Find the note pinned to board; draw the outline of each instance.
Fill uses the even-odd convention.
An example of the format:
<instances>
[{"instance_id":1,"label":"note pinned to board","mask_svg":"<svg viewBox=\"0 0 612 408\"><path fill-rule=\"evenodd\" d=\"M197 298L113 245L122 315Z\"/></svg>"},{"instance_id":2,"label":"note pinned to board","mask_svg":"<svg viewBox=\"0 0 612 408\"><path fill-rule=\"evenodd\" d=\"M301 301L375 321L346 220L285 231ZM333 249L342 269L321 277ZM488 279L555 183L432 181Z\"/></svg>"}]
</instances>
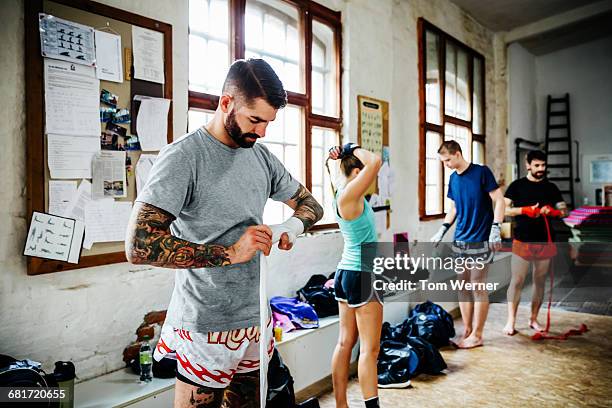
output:
<instances>
[{"instance_id":1,"label":"note pinned to board","mask_svg":"<svg viewBox=\"0 0 612 408\"><path fill-rule=\"evenodd\" d=\"M132 28L132 45L134 73L134 78L163 84L165 80L164 75L164 47L164 35L160 32L133 25Z\"/></svg>"},{"instance_id":2,"label":"note pinned to board","mask_svg":"<svg viewBox=\"0 0 612 408\"><path fill-rule=\"evenodd\" d=\"M106 199L102 200L96 200L89 203L85 209L85 222L87 230L87 241L92 243L101 242L109 242L124 241L132 208L132 202L125 202L115 201L111 199Z\"/></svg>"},{"instance_id":3,"label":"note pinned to board","mask_svg":"<svg viewBox=\"0 0 612 408\"><path fill-rule=\"evenodd\" d=\"M93 158L92 169L92 198L97 200L107 197L127 197L126 159L126 151L102 151Z\"/></svg>"},{"instance_id":4,"label":"note pinned to board","mask_svg":"<svg viewBox=\"0 0 612 408\"><path fill-rule=\"evenodd\" d=\"M92 200L92 184L84 178L79 185L76 193L70 203L66 212L66 217L73 218L84 223L85 221L85 210L86 208ZM91 249L93 242L88 237L86 232L83 247L86 249Z\"/></svg>"},{"instance_id":5,"label":"note pinned to board","mask_svg":"<svg viewBox=\"0 0 612 408\"><path fill-rule=\"evenodd\" d=\"M67 179L88 178L92 178L92 159L101 149L99 135L94 137L83 137L51 134L47 134L47 139L48 165L51 178L58 179Z\"/></svg>"},{"instance_id":6,"label":"note pinned to board","mask_svg":"<svg viewBox=\"0 0 612 408\"><path fill-rule=\"evenodd\" d=\"M170 104L170 99L156 98L138 95L134 95L134 101L140 101L137 117L137 133L141 146L142 151L158 151L167 144L167 136L168 132L167 121Z\"/></svg>"},{"instance_id":7,"label":"note pinned to board","mask_svg":"<svg viewBox=\"0 0 612 408\"><path fill-rule=\"evenodd\" d=\"M98 79L121 83L123 82L122 50L121 43L121 36L103 31L95 30L96 54L96 74Z\"/></svg>"},{"instance_id":8,"label":"note pinned to board","mask_svg":"<svg viewBox=\"0 0 612 408\"><path fill-rule=\"evenodd\" d=\"M56 60L44 59L45 123L45 131L49 134L56 134L82 136L95 136L99 138L101 133L99 104L100 82L96 77L95 68Z\"/></svg>"},{"instance_id":9,"label":"note pinned to board","mask_svg":"<svg viewBox=\"0 0 612 408\"><path fill-rule=\"evenodd\" d=\"M91 66L95 64L94 37L94 29L91 27L43 13L39 13L39 28L41 44L41 53L43 57L51 58Z\"/></svg>"},{"instance_id":10,"label":"note pinned to board","mask_svg":"<svg viewBox=\"0 0 612 408\"><path fill-rule=\"evenodd\" d=\"M70 180L49 180L49 198L48 213L59 216L66 216L68 208L77 191L77 182Z\"/></svg>"},{"instance_id":11,"label":"note pinned to board","mask_svg":"<svg viewBox=\"0 0 612 408\"><path fill-rule=\"evenodd\" d=\"M81 252L85 229L85 224L77 220L34 211L29 229L24 250L23 255L33 257L63 261L75 264L78 264Z\"/></svg>"},{"instance_id":12,"label":"note pinned to board","mask_svg":"<svg viewBox=\"0 0 612 408\"><path fill-rule=\"evenodd\" d=\"M136 187L138 193L144 188L151 170L158 156L154 154L141 154L136 165Z\"/></svg>"}]
</instances>

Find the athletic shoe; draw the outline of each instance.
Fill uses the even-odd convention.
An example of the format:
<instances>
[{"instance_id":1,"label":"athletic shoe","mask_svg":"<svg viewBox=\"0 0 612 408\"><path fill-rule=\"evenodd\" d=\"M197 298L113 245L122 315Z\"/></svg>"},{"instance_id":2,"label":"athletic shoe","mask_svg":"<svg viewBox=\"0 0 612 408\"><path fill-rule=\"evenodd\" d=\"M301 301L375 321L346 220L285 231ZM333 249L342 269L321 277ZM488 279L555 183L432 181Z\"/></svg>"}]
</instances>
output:
<instances>
[{"instance_id":1,"label":"athletic shoe","mask_svg":"<svg viewBox=\"0 0 612 408\"><path fill-rule=\"evenodd\" d=\"M386 372L378 375L378 388L405 388L409 387L411 383L409 378L398 378L389 372Z\"/></svg>"}]
</instances>

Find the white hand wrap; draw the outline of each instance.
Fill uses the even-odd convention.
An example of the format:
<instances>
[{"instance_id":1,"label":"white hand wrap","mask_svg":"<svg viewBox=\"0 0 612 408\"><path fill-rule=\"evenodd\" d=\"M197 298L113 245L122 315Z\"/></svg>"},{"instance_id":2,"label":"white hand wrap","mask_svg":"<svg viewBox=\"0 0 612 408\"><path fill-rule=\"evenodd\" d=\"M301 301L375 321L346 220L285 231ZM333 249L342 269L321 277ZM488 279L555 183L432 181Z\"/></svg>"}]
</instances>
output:
<instances>
[{"instance_id":1,"label":"white hand wrap","mask_svg":"<svg viewBox=\"0 0 612 408\"><path fill-rule=\"evenodd\" d=\"M440 228L435 235L430 238L430 241L437 244L441 241L446 233L449 229L450 225L446 223L444 223Z\"/></svg>"},{"instance_id":2,"label":"white hand wrap","mask_svg":"<svg viewBox=\"0 0 612 408\"><path fill-rule=\"evenodd\" d=\"M281 224L277 224L269 226L273 233L272 238L272 242L273 244L279 241L282 234L286 232L288 235L290 243L294 243L298 235L304 232L304 226L301 220L295 217L292 217L287 220Z\"/></svg>"},{"instance_id":3,"label":"white hand wrap","mask_svg":"<svg viewBox=\"0 0 612 408\"><path fill-rule=\"evenodd\" d=\"M501 233L499 224L495 223L494 223L491 228L490 234L488 242L493 243L497 243L501 242Z\"/></svg>"}]
</instances>

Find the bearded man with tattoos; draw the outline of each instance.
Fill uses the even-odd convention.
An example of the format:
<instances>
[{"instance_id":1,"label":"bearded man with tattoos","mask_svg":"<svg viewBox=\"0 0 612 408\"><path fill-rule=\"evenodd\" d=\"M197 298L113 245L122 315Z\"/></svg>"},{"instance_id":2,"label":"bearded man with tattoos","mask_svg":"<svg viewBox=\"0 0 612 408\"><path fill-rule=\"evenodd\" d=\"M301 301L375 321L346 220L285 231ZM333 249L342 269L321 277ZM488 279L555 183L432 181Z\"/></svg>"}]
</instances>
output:
<instances>
[{"instance_id":1,"label":"bearded man with tattoos","mask_svg":"<svg viewBox=\"0 0 612 408\"><path fill-rule=\"evenodd\" d=\"M264 207L268 198L283 202L296 212L280 226L282 233L278 247L283 250L290 250L296 237L322 218L323 209L306 189L292 177L279 160L263 145L255 141L264 137L268 124L275 119L278 110L286 105L286 93L280 80L271 67L261 59L237 60L229 69L215 115L207 125L180 138L162 149L145 186L139 193L132 213L126 241L126 254L129 262L176 269L175 285L160 339L153 355L158 360L171 351L176 351L178 371L174 407L259 407L259 262L258 251L269 255L272 244L272 230L262 222ZM269 356L273 350L272 342L268 347Z\"/></svg>"}]
</instances>

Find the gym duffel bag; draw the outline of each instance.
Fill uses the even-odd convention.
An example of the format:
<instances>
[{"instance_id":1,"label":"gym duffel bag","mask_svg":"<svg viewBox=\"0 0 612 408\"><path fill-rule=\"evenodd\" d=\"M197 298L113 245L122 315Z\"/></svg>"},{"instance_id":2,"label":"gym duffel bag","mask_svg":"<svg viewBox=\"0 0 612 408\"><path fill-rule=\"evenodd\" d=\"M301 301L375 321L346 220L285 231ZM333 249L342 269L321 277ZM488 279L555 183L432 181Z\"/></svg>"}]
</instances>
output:
<instances>
[{"instance_id":1,"label":"gym duffel bag","mask_svg":"<svg viewBox=\"0 0 612 408\"><path fill-rule=\"evenodd\" d=\"M449 344L449 340L455 336L454 323L452 318L449 313L445 311L442 307L429 301L418 305L410 312L410 316L408 322L410 328L408 336L419 337L424 339L438 348Z\"/></svg>"},{"instance_id":2,"label":"gym duffel bag","mask_svg":"<svg viewBox=\"0 0 612 408\"><path fill-rule=\"evenodd\" d=\"M448 367L440 353L432 344L421 338L417 337L408 337L407 340L408 344L417 354L419 363L416 369L416 374L422 374L438 375Z\"/></svg>"},{"instance_id":3,"label":"gym duffel bag","mask_svg":"<svg viewBox=\"0 0 612 408\"><path fill-rule=\"evenodd\" d=\"M312 276L311 276L306 285L297 291L297 294L301 300L311 305L316 312L319 318L322 318L339 314L337 299L335 299L333 287L327 287L326 282L330 279L323 275L317 274Z\"/></svg>"}]
</instances>

